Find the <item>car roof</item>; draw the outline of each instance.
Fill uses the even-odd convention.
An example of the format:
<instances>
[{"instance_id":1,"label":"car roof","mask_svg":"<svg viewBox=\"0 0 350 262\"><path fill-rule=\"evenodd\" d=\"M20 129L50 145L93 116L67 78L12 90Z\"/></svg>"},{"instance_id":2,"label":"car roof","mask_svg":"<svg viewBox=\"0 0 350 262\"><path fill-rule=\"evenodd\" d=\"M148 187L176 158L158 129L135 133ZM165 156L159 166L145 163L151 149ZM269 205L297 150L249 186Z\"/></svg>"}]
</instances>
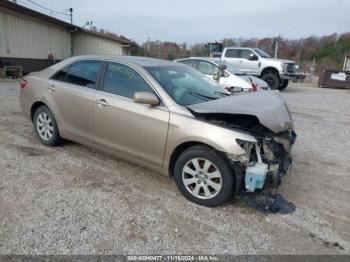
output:
<instances>
[{"instance_id":1,"label":"car roof","mask_svg":"<svg viewBox=\"0 0 350 262\"><path fill-rule=\"evenodd\" d=\"M142 67L155 66L184 66L181 64L170 61L159 59L146 57L136 56L128 56L108 55L85 55L83 56L76 56L71 58L75 60L88 59L94 59L113 60L123 62L127 62L132 63L138 65Z\"/></svg>"},{"instance_id":2,"label":"car roof","mask_svg":"<svg viewBox=\"0 0 350 262\"><path fill-rule=\"evenodd\" d=\"M190 58L185 58L174 60L177 61L193 60L203 60L211 62L218 64L220 63L220 58L203 57L188 57Z\"/></svg>"},{"instance_id":3,"label":"car roof","mask_svg":"<svg viewBox=\"0 0 350 262\"><path fill-rule=\"evenodd\" d=\"M172 61L165 60L153 58L144 57L136 56L119 56L120 59L125 61L134 63L144 67L153 66L182 66L181 64L179 65L179 64Z\"/></svg>"},{"instance_id":4,"label":"car roof","mask_svg":"<svg viewBox=\"0 0 350 262\"><path fill-rule=\"evenodd\" d=\"M224 64L225 65L229 65L238 69L232 62L227 61L223 61L219 58L205 57L188 57L190 58L185 58L174 60L179 62L189 60L202 60L210 62L215 64L218 65Z\"/></svg>"},{"instance_id":5,"label":"car roof","mask_svg":"<svg viewBox=\"0 0 350 262\"><path fill-rule=\"evenodd\" d=\"M256 49L255 48L247 47L227 47L224 49L250 49L248 50L252 49Z\"/></svg>"}]
</instances>

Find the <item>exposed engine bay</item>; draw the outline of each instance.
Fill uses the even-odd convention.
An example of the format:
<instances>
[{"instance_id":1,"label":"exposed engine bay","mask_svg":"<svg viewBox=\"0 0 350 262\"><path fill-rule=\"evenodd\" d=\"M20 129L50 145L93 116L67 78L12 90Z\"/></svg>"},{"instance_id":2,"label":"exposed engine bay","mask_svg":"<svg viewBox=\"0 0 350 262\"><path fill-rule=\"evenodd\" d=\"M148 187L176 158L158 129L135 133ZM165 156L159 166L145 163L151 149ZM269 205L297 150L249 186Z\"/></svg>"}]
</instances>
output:
<instances>
[{"instance_id":1,"label":"exposed engine bay","mask_svg":"<svg viewBox=\"0 0 350 262\"><path fill-rule=\"evenodd\" d=\"M247 132L256 138L257 143L253 143L237 140L237 142L248 154L239 157L228 155L235 165L236 181L236 195L249 204L258 209L274 211L283 210L292 210L290 211L281 211L287 213L295 211L295 206L284 199L281 195L277 194L277 190L281 183L282 177L291 172L292 164L292 159L291 152L297 136L295 132L291 129L276 134L260 124L257 118L252 116L217 114L197 114L197 117L214 124L228 128L237 129Z\"/></svg>"},{"instance_id":2,"label":"exposed engine bay","mask_svg":"<svg viewBox=\"0 0 350 262\"><path fill-rule=\"evenodd\" d=\"M243 130L250 133L252 135L257 139L258 143L250 143L243 141L237 141L242 148L248 153L244 158L241 157L238 159L233 156L229 156L232 160L240 165L245 171L246 190L249 192L253 192L257 189L267 189L278 188L281 183L281 178L291 170L292 162L291 151L296 139L296 134L292 129L276 134L259 124L259 121L253 116L216 115L201 115L202 119L214 124L230 128ZM259 174L261 178L255 182L253 174ZM246 185L250 182L247 176L251 179L253 183L258 183L255 185Z\"/></svg>"},{"instance_id":3,"label":"exposed engine bay","mask_svg":"<svg viewBox=\"0 0 350 262\"><path fill-rule=\"evenodd\" d=\"M282 177L288 173L291 169L292 163L291 150L297 136L293 130L293 121L287 105L283 98L278 91L269 91L255 92L229 96L222 98L192 105L187 107L192 113L197 118L210 123L230 129L235 130L249 134L254 137L257 142L253 142L236 140L237 143L246 153L242 155L226 155L231 160L235 175L236 183L235 195L245 199L251 198L253 196L260 196L266 193L267 198L262 200L255 198L252 202L268 206L263 209L270 209L278 210L279 206L276 207L277 195L277 190L272 194L272 189L276 189L280 186ZM286 201L282 201L280 197L279 203L289 203ZM295 210L291 208L287 210Z\"/></svg>"}]
</instances>

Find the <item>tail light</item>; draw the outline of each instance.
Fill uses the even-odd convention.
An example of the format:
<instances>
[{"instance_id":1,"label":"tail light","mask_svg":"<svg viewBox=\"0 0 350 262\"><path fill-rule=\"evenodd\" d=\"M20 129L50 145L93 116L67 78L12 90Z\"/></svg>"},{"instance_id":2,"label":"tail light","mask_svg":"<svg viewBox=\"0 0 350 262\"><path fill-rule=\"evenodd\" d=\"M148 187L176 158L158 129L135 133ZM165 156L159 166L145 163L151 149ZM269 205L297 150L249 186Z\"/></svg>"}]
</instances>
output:
<instances>
[{"instance_id":1,"label":"tail light","mask_svg":"<svg viewBox=\"0 0 350 262\"><path fill-rule=\"evenodd\" d=\"M28 85L27 80L23 79L20 81L20 86L22 89L26 87L27 87L27 83Z\"/></svg>"},{"instance_id":2,"label":"tail light","mask_svg":"<svg viewBox=\"0 0 350 262\"><path fill-rule=\"evenodd\" d=\"M257 84L252 84L252 91L254 92L258 91L257 88Z\"/></svg>"}]
</instances>

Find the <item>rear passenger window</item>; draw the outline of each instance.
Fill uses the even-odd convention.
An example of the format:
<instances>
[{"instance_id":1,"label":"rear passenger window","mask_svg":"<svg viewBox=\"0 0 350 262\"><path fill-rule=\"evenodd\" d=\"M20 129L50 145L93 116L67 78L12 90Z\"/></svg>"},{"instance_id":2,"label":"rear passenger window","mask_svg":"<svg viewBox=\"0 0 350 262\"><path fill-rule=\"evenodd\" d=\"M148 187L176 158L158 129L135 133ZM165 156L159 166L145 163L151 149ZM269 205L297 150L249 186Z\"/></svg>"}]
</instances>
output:
<instances>
[{"instance_id":1,"label":"rear passenger window","mask_svg":"<svg viewBox=\"0 0 350 262\"><path fill-rule=\"evenodd\" d=\"M96 87L96 83L101 66L102 62L103 61L90 60L86 60L84 61L80 61L72 64L69 68L66 79L66 82L71 83L77 85L84 86L90 88L94 88Z\"/></svg>"},{"instance_id":2,"label":"rear passenger window","mask_svg":"<svg viewBox=\"0 0 350 262\"><path fill-rule=\"evenodd\" d=\"M225 53L225 57L232 58L239 58L240 56L239 57L240 50L238 49L227 49Z\"/></svg>"},{"instance_id":3,"label":"rear passenger window","mask_svg":"<svg viewBox=\"0 0 350 262\"><path fill-rule=\"evenodd\" d=\"M122 64L116 63L108 63L105 73L104 77L104 81L102 86L102 90L109 93L118 95L129 98L133 98L135 92L143 91L150 92L154 93L152 89L140 74L133 69L128 66Z\"/></svg>"}]
</instances>

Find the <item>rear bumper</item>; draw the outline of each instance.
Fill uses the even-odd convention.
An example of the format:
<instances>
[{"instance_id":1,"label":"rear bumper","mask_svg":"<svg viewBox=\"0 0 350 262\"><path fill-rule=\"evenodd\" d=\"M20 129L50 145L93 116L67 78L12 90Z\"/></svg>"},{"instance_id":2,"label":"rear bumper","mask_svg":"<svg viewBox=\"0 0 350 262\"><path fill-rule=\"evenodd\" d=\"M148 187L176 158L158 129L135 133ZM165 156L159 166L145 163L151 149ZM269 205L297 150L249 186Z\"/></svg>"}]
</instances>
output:
<instances>
[{"instance_id":1,"label":"rear bumper","mask_svg":"<svg viewBox=\"0 0 350 262\"><path fill-rule=\"evenodd\" d=\"M20 90L19 101L20 107L23 114L30 120L31 120L31 104L29 103L29 99L27 98L25 92L27 91L22 89Z\"/></svg>"}]
</instances>

